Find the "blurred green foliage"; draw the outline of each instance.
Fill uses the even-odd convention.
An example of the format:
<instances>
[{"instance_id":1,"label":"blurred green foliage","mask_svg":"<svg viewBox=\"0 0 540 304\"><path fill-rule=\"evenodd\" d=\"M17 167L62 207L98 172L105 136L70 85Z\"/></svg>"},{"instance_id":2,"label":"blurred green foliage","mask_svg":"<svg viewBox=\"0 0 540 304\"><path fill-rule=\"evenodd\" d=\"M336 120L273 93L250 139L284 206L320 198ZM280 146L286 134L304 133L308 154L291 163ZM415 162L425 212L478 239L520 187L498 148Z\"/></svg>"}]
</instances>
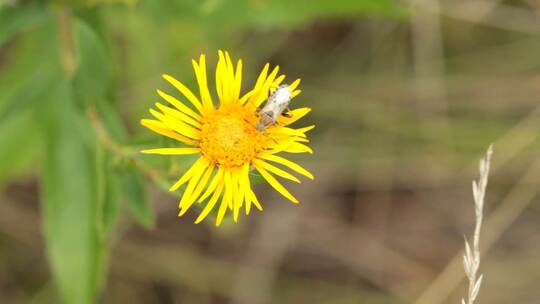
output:
<instances>
[{"instance_id":1,"label":"blurred green foliage","mask_svg":"<svg viewBox=\"0 0 540 304\"><path fill-rule=\"evenodd\" d=\"M186 164L157 163L137 155L138 145L151 143L135 126L139 116L152 102L160 73L182 71L180 78L193 85L188 60L178 60L204 52L212 53L218 48L240 48L242 38L235 36L236 29L259 30L294 27L317 18L344 17L361 14L401 16L404 12L391 0L324 1L320 0L284 1L242 0L236 1L214 0L203 1L195 0L178 1L166 0L133 2L129 1L63 0L47 1L0 1L0 181L19 175L37 172L41 176L42 214L48 255L60 297L64 303L93 303L103 286L111 235L124 207L138 223L149 228L154 225L155 216L149 205L145 185L150 179L163 188L170 179L171 166L182 167ZM159 169L157 173L138 167L150 161L154 162L150 167ZM248 45L236 51L241 55L260 50L250 50Z\"/></svg>"}]
</instances>

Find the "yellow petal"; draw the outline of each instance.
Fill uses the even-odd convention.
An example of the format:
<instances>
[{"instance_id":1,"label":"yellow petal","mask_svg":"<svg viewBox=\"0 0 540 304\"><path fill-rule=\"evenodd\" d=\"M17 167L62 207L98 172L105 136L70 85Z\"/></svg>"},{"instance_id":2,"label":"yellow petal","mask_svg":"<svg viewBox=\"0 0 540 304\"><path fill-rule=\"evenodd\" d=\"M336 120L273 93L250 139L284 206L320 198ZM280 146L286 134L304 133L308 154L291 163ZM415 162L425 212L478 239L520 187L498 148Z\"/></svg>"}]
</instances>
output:
<instances>
[{"instance_id":1,"label":"yellow petal","mask_svg":"<svg viewBox=\"0 0 540 304\"><path fill-rule=\"evenodd\" d=\"M193 201L197 198L193 196L193 192L197 185L201 177L207 170L208 167L202 167L202 166L195 170L191 177L179 203L180 213L179 211L179 216L181 216L187 212L189 203Z\"/></svg>"},{"instance_id":2,"label":"yellow petal","mask_svg":"<svg viewBox=\"0 0 540 304\"><path fill-rule=\"evenodd\" d=\"M299 142L299 137L290 137L285 139L273 138L275 141L268 144L268 149L264 152L271 154L275 154L283 151L290 153L308 153L312 154L313 150L309 147Z\"/></svg>"},{"instance_id":3,"label":"yellow petal","mask_svg":"<svg viewBox=\"0 0 540 304\"><path fill-rule=\"evenodd\" d=\"M296 91L292 91L291 95L291 99L296 97L303 91L299 90L294 90Z\"/></svg>"},{"instance_id":4,"label":"yellow petal","mask_svg":"<svg viewBox=\"0 0 540 304\"><path fill-rule=\"evenodd\" d=\"M220 65L220 76L221 90L222 96L219 102L226 103L230 101L231 85L231 79L230 70L227 59L225 53L220 50L218 53L219 57L218 61L218 65Z\"/></svg>"},{"instance_id":5,"label":"yellow petal","mask_svg":"<svg viewBox=\"0 0 540 304\"><path fill-rule=\"evenodd\" d=\"M228 192L228 196L225 197L228 204L229 209L233 210L233 198L234 190L235 190L232 178L232 172L230 171L225 171L225 184L226 188L228 188L231 190Z\"/></svg>"},{"instance_id":6,"label":"yellow petal","mask_svg":"<svg viewBox=\"0 0 540 304\"><path fill-rule=\"evenodd\" d=\"M191 167L188 171L186 171L182 177L172 186L170 187L169 191L173 191L177 190L177 189L191 178L195 172L207 166L208 162L204 157L200 157Z\"/></svg>"},{"instance_id":7,"label":"yellow petal","mask_svg":"<svg viewBox=\"0 0 540 304\"><path fill-rule=\"evenodd\" d=\"M304 134L309 131L315 128L315 125L311 125L306 127L296 129L296 131L301 133Z\"/></svg>"},{"instance_id":8,"label":"yellow petal","mask_svg":"<svg viewBox=\"0 0 540 304\"><path fill-rule=\"evenodd\" d=\"M188 107L184 104L174 97L158 89L157 90L158 95L164 99L176 108L182 112L186 114L199 121L201 120L201 116Z\"/></svg>"},{"instance_id":9,"label":"yellow petal","mask_svg":"<svg viewBox=\"0 0 540 304\"><path fill-rule=\"evenodd\" d=\"M282 75L280 76L274 80L270 87L271 91L273 92L282 82L285 78L286 76L284 75Z\"/></svg>"},{"instance_id":10,"label":"yellow petal","mask_svg":"<svg viewBox=\"0 0 540 304\"><path fill-rule=\"evenodd\" d=\"M203 176L200 181L197 188L194 190L194 194L197 195L198 198L204 188L207 184L214 170L215 166L211 164L212 165L209 165L208 169Z\"/></svg>"},{"instance_id":11,"label":"yellow petal","mask_svg":"<svg viewBox=\"0 0 540 304\"><path fill-rule=\"evenodd\" d=\"M161 76L170 83L182 93L193 105L200 113L203 112L201 103L195 95L182 83L170 75L164 74Z\"/></svg>"},{"instance_id":12,"label":"yellow petal","mask_svg":"<svg viewBox=\"0 0 540 304\"><path fill-rule=\"evenodd\" d=\"M244 102L245 95L242 99L243 103L247 101L251 105L256 107L255 103L254 102L256 98L257 100L257 96L261 94L261 90L267 78L267 74L270 66L269 63L266 63L261 72L260 72L255 85L253 89L247 94L249 94L249 98L245 101Z\"/></svg>"},{"instance_id":13,"label":"yellow petal","mask_svg":"<svg viewBox=\"0 0 540 304\"><path fill-rule=\"evenodd\" d=\"M196 220L195 223L198 224L212 211L221 194L224 187L224 182L221 180L219 184L217 185L217 189L214 191L212 196L210 200Z\"/></svg>"},{"instance_id":14,"label":"yellow petal","mask_svg":"<svg viewBox=\"0 0 540 304\"><path fill-rule=\"evenodd\" d=\"M298 137L279 135L275 135L275 134L270 138L273 140L268 142L267 149L270 149L264 152L266 152L270 154L274 154L285 150L289 148L290 145L296 141Z\"/></svg>"},{"instance_id":15,"label":"yellow petal","mask_svg":"<svg viewBox=\"0 0 540 304\"><path fill-rule=\"evenodd\" d=\"M204 110L209 110L213 108L213 104L210 93L208 87L206 69L206 63L204 54L202 54L199 59L199 63L193 60L192 61L199 87L200 95L202 102Z\"/></svg>"},{"instance_id":16,"label":"yellow petal","mask_svg":"<svg viewBox=\"0 0 540 304\"><path fill-rule=\"evenodd\" d=\"M222 83L223 97L223 101L226 102L230 101L230 91L231 87L230 70L227 58L225 57L228 55L223 55L227 53L223 53L222 51L220 59L221 60L223 61L222 76Z\"/></svg>"},{"instance_id":17,"label":"yellow petal","mask_svg":"<svg viewBox=\"0 0 540 304\"><path fill-rule=\"evenodd\" d=\"M219 58L217 63L215 72L216 86L216 90L220 103L223 99L223 85L224 77L223 79L224 73L224 65L225 63L223 54L221 50L219 50L218 53Z\"/></svg>"},{"instance_id":18,"label":"yellow petal","mask_svg":"<svg viewBox=\"0 0 540 304\"><path fill-rule=\"evenodd\" d=\"M271 64L267 63L265 65L259 74L258 79L257 77L256 83L253 90L255 91L259 90L262 86L267 77L267 75L270 65Z\"/></svg>"},{"instance_id":19,"label":"yellow petal","mask_svg":"<svg viewBox=\"0 0 540 304\"><path fill-rule=\"evenodd\" d=\"M224 177L225 185L225 192L222 199L220 208L219 209L216 220L216 226L220 226L224 217L225 213L227 209L232 203L232 192L231 194L232 188L230 175L231 174L227 171L224 172L225 178Z\"/></svg>"},{"instance_id":20,"label":"yellow petal","mask_svg":"<svg viewBox=\"0 0 540 304\"><path fill-rule=\"evenodd\" d=\"M207 188L204 194L200 197L198 201L199 203L205 200L214 190L219 183L223 181L223 169L218 167L218 169L212 180L210 184Z\"/></svg>"},{"instance_id":21,"label":"yellow petal","mask_svg":"<svg viewBox=\"0 0 540 304\"><path fill-rule=\"evenodd\" d=\"M270 138L275 141L278 142L288 143L297 142L304 143L308 143L311 141L305 137L294 136L282 134L272 134ZM268 148L272 146L272 144L268 144ZM285 144L281 145L285 147ZM275 143L274 141L274 145L275 147Z\"/></svg>"},{"instance_id":22,"label":"yellow petal","mask_svg":"<svg viewBox=\"0 0 540 304\"><path fill-rule=\"evenodd\" d=\"M256 91L254 90L252 90L250 91L240 98L239 102L240 104L244 104Z\"/></svg>"},{"instance_id":23,"label":"yellow petal","mask_svg":"<svg viewBox=\"0 0 540 304\"><path fill-rule=\"evenodd\" d=\"M153 116L157 118L162 122L169 128L184 136L194 139L200 139L200 131L184 123L179 120L167 115L158 112L153 109L148 110Z\"/></svg>"},{"instance_id":24,"label":"yellow petal","mask_svg":"<svg viewBox=\"0 0 540 304\"><path fill-rule=\"evenodd\" d=\"M245 208L246 215L249 215L251 208L251 202L255 205L258 210L262 211L263 209L260 203L252 189L250 183L250 175L249 177L250 165L248 164L247 163L243 169L244 189L243 187L246 198L246 210Z\"/></svg>"},{"instance_id":25,"label":"yellow petal","mask_svg":"<svg viewBox=\"0 0 540 304\"><path fill-rule=\"evenodd\" d=\"M283 165L298 173L303 175L313 180L314 176L307 170L299 165L291 161L279 156L270 154L264 154L260 156L263 159L275 162Z\"/></svg>"},{"instance_id":26,"label":"yellow petal","mask_svg":"<svg viewBox=\"0 0 540 304\"><path fill-rule=\"evenodd\" d=\"M288 179L295 182L300 183L300 181L296 177L289 173L283 170L272 165L261 160L253 160L253 165L254 163L255 168L261 167L283 178Z\"/></svg>"},{"instance_id":27,"label":"yellow petal","mask_svg":"<svg viewBox=\"0 0 540 304\"><path fill-rule=\"evenodd\" d=\"M143 153L150 154L173 155L182 155L195 154L200 152L200 148L158 148L156 149L148 149L140 151Z\"/></svg>"},{"instance_id":28,"label":"yellow petal","mask_svg":"<svg viewBox=\"0 0 540 304\"><path fill-rule=\"evenodd\" d=\"M243 194L245 201L245 205L246 215L249 214L250 209L251 207L251 203L250 198L248 194L248 189L250 189L249 176L249 167L250 167L249 163L245 163L240 171L239 176L239 191Z\"/></svg>"},{"instance_id":29,"label":"yellow petal","mask_svg":"<svg viewBox=\"0 0 540 304\"><path fill-rule=\"evenodd\" d=\"M271 73L270 73L265 81L261 87L262 90L264 91L268 91L268 90L274 81L278 73L280 68L279 66L275 66Z\"/></svg>"},{"instance_id":30,"label":"yellow petal","mask_svg":"<svg viewBox=\"0 0 540 304\"><path fill-rule=\"evenodd\" d=\"M169 107L156 102L155 104L157 108L163 112L164 114L169 115L186 123L198 129L202 128L201 127L201 123L198 121L183 113L179 111Z\"/></svg>"},{"instance_id":31,"label":"yellow petal","mask_svg":"<svg viewBox=\"0 0 540 304\"><path fill-rule=\"evenodd\" d=\"M234 217L234 221L237 222L239 214L240 209L242 206L243 201L244 197L243 193L240 188L240 184L239 180L240 180L241 173L238 169L238 171L232 172L231 177L232 175L233 193L233 205Z\"/></svg>"},{"instance_id":32,"label":"yellow petal","mask_svg":"<svg viewBox=\"0 0 540 304\"><path fill-rule=\"evenodd\" d=\"M197 176L196 174L192 177L190 183L187 188L180 202L180 211L179 216L182 216L189 209L199 196L202 190L206 184L210 175L213 172L214 166L210 164L210 165L202 169L203 173ZM195 180L196 178L197 180L192 188L191 186L191 182Z\"/></svg>"},{"instance_id":33,"label":"yellow petal","mask_svg":"<svg viewBox=\"0 0 540 304\"><path fill-rule=\"evenodd\" d=\"M259 91L259 93L254 97L252 103L256 106L260 106L268 97L269 90L271 85L274 80L274 79L279 71L279 66L276 66L266 80Z\"/></svg>"},{"instance_id":34,"label":"yellow petal","mask_svg":"<svg viewBox=\"0 0 540 304\"><path fill-rule=\"evenodd\" d=\"M268 131L273 134L286 135L293 136L306 137L302 129L295 129L287 127L279 126L274 126L276 127L270 128L269 127Z\"/></svg>"},{"instance_id":35,"label":"yellow petal","mask_svg":"<svg viewBox=\"0 0 540 304\"><path fill-rule=\"evenodd\" d=\"M309 113L312 110L309 108L299 108L288 112L288 113L290 117L283 116L283 115L278 118L278 123L281 125L286 126L291 124L297 121Z\"/></svg>"},{"instance_id":36,"label":"yellow petal","mask_svg":"<svg viewBox=\"0 0 540 304\"><path fill-rule=\"evenodd\" d=\"M240 203L238 195L240 194L238 180L236 172L231 172L231 185L233 190L231 192L231 203L230 208L233 212L233 219L235 223L237 223L239 211L240 209L240 205L236 205Z\"/></svg>"},{"instance_id":37,"label":"yellow petal","mask_svg":"<svg viewBox=\"0 0 540 304\"><path fill-rule=\"evenodd\" d=\"M254 192L250 189L248 192L249 196L250 194L250 199L256 207L258 210L262 211L263 209L263 208L256 196Z\"/></svg>"},{"instance_id":38,"label":"yellow petal","mask_svg":"<svg viewBox=\"0 0 540 304\"><path fill-rule=\"evenodd\" d=\"M293 91L297 88L301 81L301 79L296 79L294 82L289 85L289 86L291 90L292 91Z\"/></svg>"},{"instance_id":39,"label":"yellow petal","mask_svg":"<svg viewBox=\"0 0 540 304\"><path fill-rule=\"evenodd\" d=\"M240 96L241 91L242 77L242 70L243 64L242 60L238 60L236 69L234 85L233 99L236 100L238 100Z\"/></svg>"},{"instance_id":40,"label":"yellow petal","mask_svg":"<svg viewBox=\"0 0 540 304\"><path fill-rule=\"evenodd\" d=\"M269 173L264 169L261 167L256 167L257 170L268 183L277 191L290 200L295 203L298 203L298 200L278 181Z\"/></svg>"},{"instance_id":41,"label":"yellow petal","mask_svg":"<svg viewBox=\"0 0 540 304\"><path fill-rule=\"evenodd\" d=\"M234 100L234 90L235 90L234 86L235 82L234 67L229 53L226 50L225 55L226 63L227 71L226 69L227 82L226 82L228 95L226 98L230 101Z\"/></svg>"},{"instance_id":42,"label":"yellow petal","mask_svg":"<svg viewBox=\"0 0 540 304\"><path fill-rule=\"evenodd\" d=\"M159 121L148 119L143 119L140 121L141 125L142 125L153 131L157 133L168 137L189 145L193 145L194 141L173 131L169 129L166 125Z\"/></svg>"},{"instance_id":43,"label":"yellow petal","mask_svg":"<svg viewBox=\"0 0 540 304\"><path fill-rule=\"evenodd\" d=\"M193 191L191 200L186 201L185 206L185 210L188 210L195 202L201 193L205 186L206 186L210 176L213 173L214 167L213 165L209 165L206 171L202 176L199 181L196 188Z\"/></svg>"},{"instance_id":44,"label":"yellow petal","mask_svg":"<svg viewBox=\"0 0 540 304\"><path fill-rule=\"evenodd\" d=\"M291 153L308 153L313 154L313 150L309 147L303 144L297 142L293 142L285 149L283 151Z\"/></svg>"}]
</instances>

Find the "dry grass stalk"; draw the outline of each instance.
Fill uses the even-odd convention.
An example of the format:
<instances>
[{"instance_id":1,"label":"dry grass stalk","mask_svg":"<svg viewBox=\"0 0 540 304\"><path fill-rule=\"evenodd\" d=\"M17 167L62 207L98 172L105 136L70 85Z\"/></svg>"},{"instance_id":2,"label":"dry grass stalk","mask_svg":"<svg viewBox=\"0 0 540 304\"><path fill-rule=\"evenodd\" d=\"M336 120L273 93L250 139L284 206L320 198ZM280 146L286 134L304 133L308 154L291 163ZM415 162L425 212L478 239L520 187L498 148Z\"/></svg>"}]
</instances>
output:
<instances>
[{"instance_id":1,"label":"dry grass stalk","mask_svg":"<svg viewBox=\"0 0 540 304\"><path fill-rule=\"evenodd\" d=\"M479 166L480 177L478 181L473 181L472 185L475 207L475 212L476 220L474 233L472 243L472 247L467 239L465 237L465 253L463 257L463 261L465 273L469 281L469 285L467 299L462 298L462 304L473 304L477 297L480 289L483 277L482 274L478 276L478 271L480 264L480 254L479 243L483 217L483 210L486 187L488 182L488 178L492 153L492 145L490 145L487 151L486 157L480 161Z\"/></svg>"}]
</instances>

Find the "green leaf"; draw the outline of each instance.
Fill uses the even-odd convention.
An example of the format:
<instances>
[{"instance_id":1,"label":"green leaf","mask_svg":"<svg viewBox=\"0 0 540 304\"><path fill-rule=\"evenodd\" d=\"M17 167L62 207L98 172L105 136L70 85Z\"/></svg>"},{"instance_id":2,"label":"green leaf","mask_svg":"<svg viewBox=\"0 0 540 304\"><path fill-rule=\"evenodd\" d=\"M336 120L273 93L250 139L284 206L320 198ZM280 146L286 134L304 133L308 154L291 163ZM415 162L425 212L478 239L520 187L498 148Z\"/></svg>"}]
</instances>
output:
<instances>
[{"instance_id":1,"label":"green leaf","mask_svg":"<svg viewBox=\"0 0 540 304\"><path fill-rule=\"evenodd\" d=\"M64 303L82 304L93 303L101 282L104 259L104 242L99 233L98 222L101 212L97 188L95 142L89 142L86 119L74 108L71 90L67 81L63 79L55 88L51 88L51 97L44 100L45 105L42 110L43 125L47 134L43 174L42 209L45 236L51 267Z\"/></svg>"},{"instance_id":2,"label":"green leaf","mask_svg":"<svg viewBox=\"0 0 540 304\"><path fill-rule=\"evenodd\" d=\"M319 18L354 17L365 15L393 15L395 16L403 14L403 9L398 5L396 1L388 0L353 0L295 0L293 5L289 0L279 0L277 1L269 1L259 5L252 5L250 9L254 12L252 22L259 25L274 27L289 27L303 24Z\"/></svg>"},{"instance_id":3,"label":"green leaf","mask_svg":"<svg viewBox=\"0 0 540 304\"><path fill-rule=\"evenodd\" d=\"M101 212L98 213L98 227L100 234L103 239L108 239L118 219L120 208L118 190L119 186L119 177L115 169L114 158L101 143L97 143L96 152L97 176L98 188L97 192L98 200L102 205L100 207Z\"/></svg>"},{"instance_id":4,"label":"green leaf","mask_svg":"<svg viewBox=\"0 0 540 304\"><path fill-rule=\"evenodd\" d=\"M127 205L128 209L135 220L147 228L152 228L155 224L155 215L149 204L145 188L143 179L135 168L130 167L122 177L123 192Z\"/></svg>"},{"instance_id":5,"label":"green leaf","mask_svg":"<svg viewBox=\"0 0 540 304\"><path fill-rule=\"evenodd\" d=\"M31 4L32 5L14 6L0 6L0 46L10 39L11 37L19 32L27 29L38 24L47 17L47 11L43 8L37 5Z\"/></svg>"},{"instance_id":6,"label":"green leaf","mask_svg":"<svg viewBox=\"0 0 540 304\"><path fill-rule=\"evenodd\" d=\"M142 9L149 10L158 23L170 19L191 20L201 27L217 32L234 29L247 25L270 28L288 28L298 26L312 21L316 19L325 18L368 16L404 16L405 8L396 1L392 0L298 0L294 1L284 0L260 1L243 0L229 1L212 0L206 1L175 1L159 0L141 3ZM223 24L227 25L224 30Z\"/></svg>"},{"instance_id":7,"label":"green leaf","mask_svg":"<svg viewBox=\"0 0 540 304\"><path fill-rule=\"evenodd\" d=\"M126 134L117 110L113 106L108 96L111 89L112 76L111 65L111 59L107 52L104 42L95 30L88 25L82 20L76 19L74 23L74 36L78 61L77 70L73 82L75 97L78 103L85 109L90 108L96 111L102 124L113 139L120 142L125 139ZM119 199L118 190L120 186L119 177L114 168L113 156L101 146L97 147L99 192L102 216L98 221L102 237L107 239L117 220L119 213ZM97 14L92 16L98 18Z\"/></svg>"},{"instance_id":8,"label":"green leaf","mask_svg":"<svg viewBox=\"0 0 540 304\"><path fill-rule=\"evenodd\" d=\"M254 171L250 171L250 182L253 184L258 184L265 183L266 181L258 172Z\"/></svg>"},{"instance_id":9,"label":"green leaf","mask_svg":"<svg viewBox=\"0 0 540 304\"><path fill-rule=\"evenodd\" d=\"M41 23L39 28L28 32L24 35L20 35L15 43L6 48L2 55L8 60L2 61L0 71L0 121L9 116L16 115L17 112L27 109L34 104L41 101L43 96L57 80L50 75L58 75L58 67L54 59L58 57L54 19L50 18ZM40 48L39 52L36 52L36 47L47 45L49 46Z\"/></svg>"},{"instance_id":10,"label":"green leaf","mask_svg":"<svg viewBox=\"0 0 540 304\"><path fill-rule=\"evenodd\" d=\"M111 171L107 171L110 175L106 178L106 182L105 195L103 200L102 217L103 232L104 236L108 238L117 222L118 218L120 214L120 210L119 185L119 178L116 174Z\"/></svg>"},{"instance_id":11,"label":"green leaf","mask_svg":"<svg viewBox=\"0 0 540 304\"><path fill-rule=\"evenodd\" d=\"M36 122L32 111L24 111L16 115L10 116L0 122L0 182L5 180L13 175L17 175L24 171L30 169L31 162L36 158L41 149L41 134L37 123Z\"/></svg>"},{"instance_id":12,"label":"green leaf","mask_svg":"<svg viewBox=\"0 0 540 304\"><path fill-rule=\"evenodd\" d=\"M77 20L74 24L74 35L78 57L78 68L74 80L74 86L77 99L85 105L93 105L105 102L107 94L110 89L111 79L111 63L105 47L104 43L93 29L88 26L82 21Z\"/></svg>"},{"instance_id":13,"label":"green leaf","mask_svg":"<svg viewBox=\"0 0 540 304\"><path fill-rule=\"evenodd\" d=\"M119 113L113 106L112 103L107 102L96 104L96 110L99 117L104 127L108 133L115 141L120 143L124 143L127 137L126 131Z\"/></svg>"}]
</instances>

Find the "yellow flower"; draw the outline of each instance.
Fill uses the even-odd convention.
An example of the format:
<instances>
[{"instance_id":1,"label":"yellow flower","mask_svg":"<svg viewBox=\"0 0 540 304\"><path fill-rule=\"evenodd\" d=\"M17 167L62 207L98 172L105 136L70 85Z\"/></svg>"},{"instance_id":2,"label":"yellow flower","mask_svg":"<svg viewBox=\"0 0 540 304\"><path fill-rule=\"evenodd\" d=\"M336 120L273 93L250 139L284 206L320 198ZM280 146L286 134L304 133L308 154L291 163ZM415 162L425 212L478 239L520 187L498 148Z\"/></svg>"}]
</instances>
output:
<instances>
[{"instance_id":1,"label":"yellow flower","mask_svg":"<svg viewBox=\"0 0 540 304\"><path fill-rule=\"evenodd\" d=\"M160 90L156 92L173 107L155 103L157 110L150 109L150 113L157 119L141 119L142 125L157 133L176 140L181 147L144 150L141 152L168 155L179 155L196 154L201 155L169 190L174 191L187 182L185 190L179 204L179 216L183 216L194 203L207 203L194 223L200 223L216 206L219 200L216 226L220 225L228 208L233 210L235 223L243 206L246 214L250 213L252 204L261 211L262 207L250 184L250 173L254 168L275 190L296 204L297 200L273 175L300 183L299 179L274 164L278 164L313 180L313 175L301 166L276 154L281 152L296 153L313 153L305 143L309 142L305 133L315 126L294 129L288 126L307 114L310 108L301 108L290 111L287 116L281 116L276 123L261 131L256 128L259 117L258 109L266 100L271 90L279 85L285 79L284 75L278 76L279 67L275 67L269 74L269 64L265 65L259 76L253 89L241 96L242 70L242 60L238 60L235 68L228 53L220 51L215 76L216 88L219 104L215 107L210 93L207 78L205 56L201 55L199 61L192 61L199 88L199 97L179 81L167 74L162 77L172 85L188 100L192 107L189 107L178 99ZM293 98L301 92L297 88L300 83L299 79L290 84Z\"/></svg>"}]
</instances>

